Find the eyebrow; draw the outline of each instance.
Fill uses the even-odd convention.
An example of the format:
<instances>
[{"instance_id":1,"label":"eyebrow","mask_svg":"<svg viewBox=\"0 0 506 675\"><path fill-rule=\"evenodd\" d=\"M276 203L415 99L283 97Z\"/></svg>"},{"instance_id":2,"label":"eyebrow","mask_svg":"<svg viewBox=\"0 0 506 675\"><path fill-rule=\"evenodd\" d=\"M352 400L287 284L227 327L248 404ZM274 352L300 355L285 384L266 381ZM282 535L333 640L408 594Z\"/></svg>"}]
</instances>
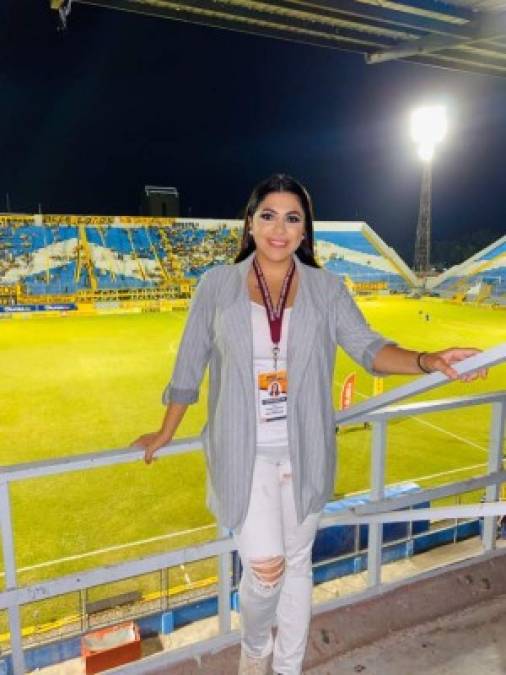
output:
<instances>
[{"instance_id":1,"label":"eyebrow","mask_svg":"<svg viewBox=\"0 0 506 675\"><path fill-rule=\"evenodd\" d=\"M303 215L302 211L296 210L292 210L287 212L286 211L286 215L290 215L294 214L299 215ZM274 209L270 207L265 207L260 210L262 211L268 211L273 213L277 213L278 212Z\"/></svg>"}]
</instances>

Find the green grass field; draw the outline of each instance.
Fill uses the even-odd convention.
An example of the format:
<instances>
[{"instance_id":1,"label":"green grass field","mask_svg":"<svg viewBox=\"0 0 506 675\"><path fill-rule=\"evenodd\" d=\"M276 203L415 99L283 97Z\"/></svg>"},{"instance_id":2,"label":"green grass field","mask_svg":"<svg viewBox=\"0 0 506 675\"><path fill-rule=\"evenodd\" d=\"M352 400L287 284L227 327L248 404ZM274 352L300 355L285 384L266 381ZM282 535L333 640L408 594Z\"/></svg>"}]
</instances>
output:
<instances>
[{"instance_id":1,"label":"green grass field","mask_svg":"<svg viewBox=\"0 0 506 675\"><path fill-rule=\"evenodd\" d=\"M55 318L38 317L0 322L0 464L9 464L124 447L140 434L158 427L163 411L159 396L168 379L186 314L174 313ZM27 583L209 539L214 536L213 519L205 507L205 469L201 452L160 460L147 468L143 463L27 481L12 488L17 560L21 581ZM480 474L486 460L490 406L394 421L388 429L387 482L415 479L424 487ZM436 300L411 300L393 296L378 300L363 300L360 305L373 327L407 347L430 350L456 345L486 348L505 341L506 313L483 308L454 305ZM349 429L340 435L336 494L368 490L370 431ZM428 395L434 398L504 389L506 365L493 369L487 381L451 384ZM372 394L372 377L340 351L334 384L335 402L344 376L354 369L357 373L357 401ZM190 407L177 436L198 435L205 419L206 387L204 382L200 403ZM49 614L40 609L26 612L25 625ZM409 378L391 377L385 380L386 389L394 388ZM173 570L171 584L182 583L185 570ZM431 314L427 323L418 311Z\"/></svg>"}]
</instances>

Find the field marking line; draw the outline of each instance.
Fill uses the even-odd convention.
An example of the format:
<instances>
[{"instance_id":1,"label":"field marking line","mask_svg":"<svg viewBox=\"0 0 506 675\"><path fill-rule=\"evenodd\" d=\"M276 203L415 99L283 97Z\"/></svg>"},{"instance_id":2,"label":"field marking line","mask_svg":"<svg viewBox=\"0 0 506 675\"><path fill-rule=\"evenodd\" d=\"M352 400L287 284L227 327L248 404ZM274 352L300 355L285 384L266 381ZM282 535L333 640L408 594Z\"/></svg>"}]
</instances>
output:
<instances>
[{"instance_id":1,"label":"field marking line","mask_svg":"<svg viewBox=\"0 0 506 675\"><path fill-rule=\"evenodd\" d=\"M408 419L413 420L421 424L428 426L452 437L466 444L476 448L488 454L488 448L484 448L484 447L441 427L432 423L426 421L415 416L408 416L403 419ZM356 394L366 399L371 397L357 390ZM338 381L339 384L342 384L342 381Z\"/></svg>"},{"instance_id":2,"label":"field marking line","mask_svg":"<svg viewBox=\"0 0 506 675\"><path fill-rule=\"evenodd\" d=\"M463 472L480 468L486 467L487 466L486 462L481 464L478 464L440 472L425 476L419 476L408 480L417 481L418 482L449 475Z\"/></svg>"},{"instance_id":3,"label":"field marking line","mask_svg":"<svg viewBox=\"0 0 506 675\"><path fill-rule=\"evenodd\" d=\"M215 528L217 524L209 524L204 526L149 538L124 544L116 545L79 554L71 556L64 557L57 560L48 561L30 566L19 568L18 572L30 571L65 562L69 562L93 556L120 550L134 546L170 539L174 537L185 535L208 529ZM1 572L0 576L3 577L5 573Z\"/></svg>"},{"instance_id":4,"label":"field marking line","mask_svg":"<svg viewBox=\"0 0 506 675\"><path fill-rule=\"evenodd\" d=\"M484 452L488 455L488 448L485 448L474 442L464 438L450 431L444 429L425 420L420 419L416 417L410 417L407 419L411 419L421 424L428 426L448 435L452 437Z\"/></svg>"}]
</instances>

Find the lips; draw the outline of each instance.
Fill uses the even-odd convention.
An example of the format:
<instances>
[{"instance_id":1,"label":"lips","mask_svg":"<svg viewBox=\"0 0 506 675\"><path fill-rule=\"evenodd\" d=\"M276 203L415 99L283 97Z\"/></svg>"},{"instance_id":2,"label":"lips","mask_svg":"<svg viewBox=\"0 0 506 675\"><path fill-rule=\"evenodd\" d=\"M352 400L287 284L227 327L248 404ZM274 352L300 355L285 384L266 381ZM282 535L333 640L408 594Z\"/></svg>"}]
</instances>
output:
<instances>
[{"instance_id":1,"label":"lips","mask_svg":"<svg viewBox=\"0 0 506 675\"><path fill-rule=\"evenodd\" d=\"M270 239L269 238L268 242L270 246L277 248L282 248L286 247L288 242L282 240Z\"/></svg>"}]
</instances>

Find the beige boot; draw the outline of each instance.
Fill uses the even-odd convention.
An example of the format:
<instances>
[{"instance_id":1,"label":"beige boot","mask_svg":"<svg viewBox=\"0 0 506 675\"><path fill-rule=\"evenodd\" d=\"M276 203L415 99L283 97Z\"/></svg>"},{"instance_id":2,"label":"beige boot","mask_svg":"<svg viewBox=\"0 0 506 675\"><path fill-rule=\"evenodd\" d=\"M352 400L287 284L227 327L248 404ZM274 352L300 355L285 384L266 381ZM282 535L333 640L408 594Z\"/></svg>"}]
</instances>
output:
<instances>
[{"instance_id":1,"label":"beige boot","mask_svg":"<svg viewBox=\"0 0 506 675\"><path fill-rule=\"evenodd\" d=\"M271 662L271 655L264 657L257 658L248 656L241 649L241 654L239 666L238 675L271 675L272 671L270 666Z\"/></svg>"}]
</instances>

